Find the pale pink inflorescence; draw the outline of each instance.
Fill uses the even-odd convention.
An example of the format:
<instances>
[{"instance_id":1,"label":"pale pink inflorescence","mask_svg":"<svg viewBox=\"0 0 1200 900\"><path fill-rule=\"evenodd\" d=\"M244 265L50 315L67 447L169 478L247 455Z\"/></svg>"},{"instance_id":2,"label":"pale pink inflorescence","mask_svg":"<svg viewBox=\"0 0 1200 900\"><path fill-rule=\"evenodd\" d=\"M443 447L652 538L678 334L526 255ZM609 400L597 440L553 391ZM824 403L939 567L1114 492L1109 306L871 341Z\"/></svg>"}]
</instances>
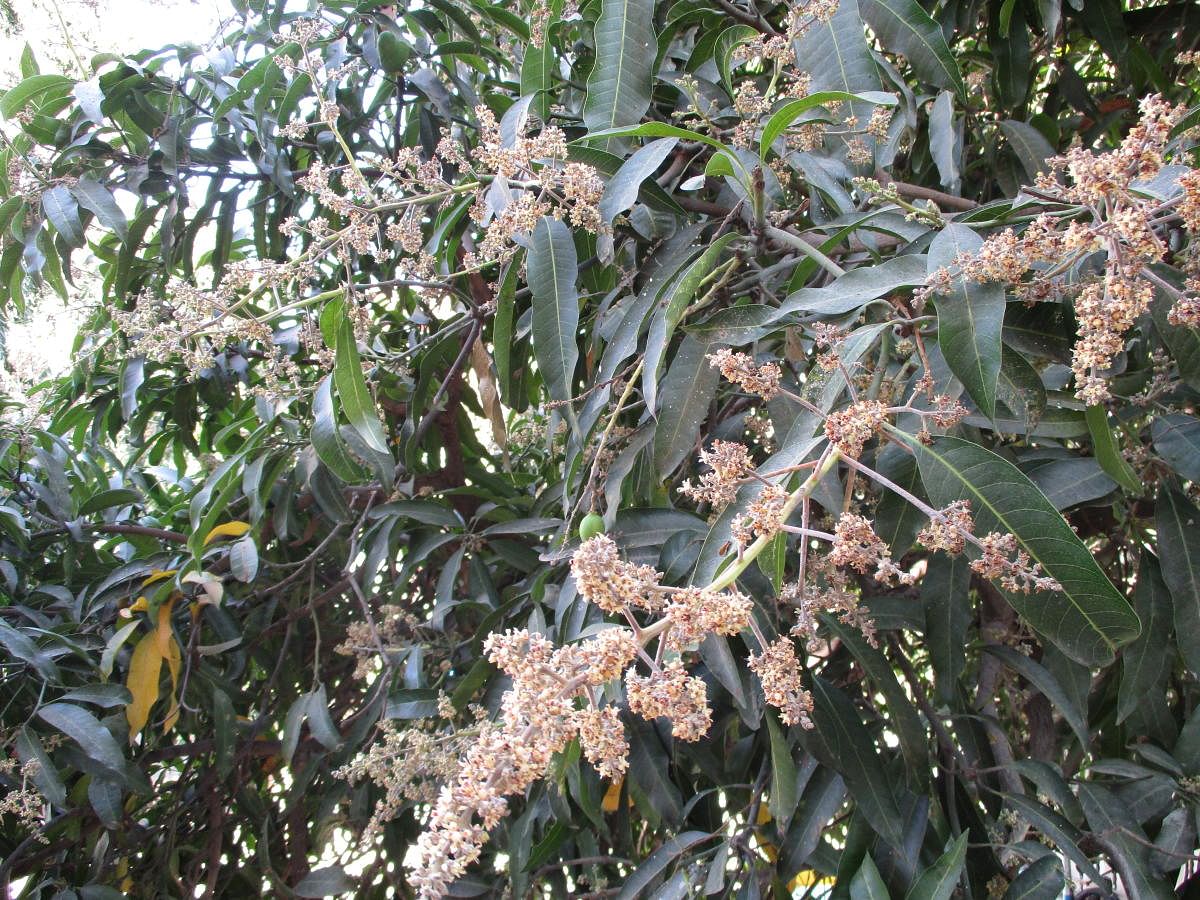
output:
<instances>
[{"instance_id":1,"label":"pale pink inflorescence","mask_svg":"<svg viewBox=\"0 0 1200 900\"><path fill-rule=\"evenodd\" d=\"M1005 283L1028 303L1073 296L1078 327L1072 362L1077 397L1090 405L1111 399L1107 371L1124 348L1126 333L1150 306L1156 285L1163 286L1148 267L1165 259L1168 247L1154 231L1154 218L1172 204L1190 232L1200 235L1200 172L1188 171L1177 180L1181 193L1167 205L1138 191L1136 182L1160 173L1171 131L1185 110L1153 95L1140 102L1140 120L1115 150L1100 154L1078 146L1050 162L1051 171L1041 175L1036 186L1042 192L1088 209L1090 221L1065 221L1049 214L1040 216L1020 236L1009 228L988 238L977 252L960 255L951 266L933 273L918 298L950 290L955 276L977 281ZM1177 295L1167 318L1173 326L1200 326L1200 282L1193 262L1184 266L1190 277ZM1073 284L1066 279L1072 263L1097 250L1105 252L1103 273Z\"/></svg>"}]
</instances>

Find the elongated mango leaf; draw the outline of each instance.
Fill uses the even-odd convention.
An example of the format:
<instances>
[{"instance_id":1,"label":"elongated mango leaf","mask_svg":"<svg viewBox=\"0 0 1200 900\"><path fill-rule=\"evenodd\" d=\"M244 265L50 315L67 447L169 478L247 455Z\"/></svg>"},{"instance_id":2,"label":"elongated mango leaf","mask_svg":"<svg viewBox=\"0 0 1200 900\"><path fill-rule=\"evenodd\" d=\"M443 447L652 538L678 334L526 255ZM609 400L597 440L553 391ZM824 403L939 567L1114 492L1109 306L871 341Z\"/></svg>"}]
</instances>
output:
<instances>
[{"instance_id":1,"label":"elongated mango leaf","mask_svg":"<svg viewBox=\"0 0 1200 900\"><path fill-rule=\"evenodd\" d=\"M1151 431L1155 448L1163 459L1183 478L1193 481L1200 481L1200 420L1184 414L1169 414L1155 419L1151 426Z\"/></svg>"},{"instance_id":2,"label":"elongated mango leaf","mask_svg":"<svg viewBox=\"0 0 1200 900\"><path fill-rule=\"evenodd\" d=\"M335 363L333 377L342 408L355 431L372 452L391 457L386 436L373 400L366 384L351 322L343 313L337 329Z\"/></svg>"},{"instance_id":3,"label":"elongated mango leaf","mask_svg":"<svg viewBox=\"0 0 1200 900\"><path fill-rule=\"evenodd\" d=\"M68 246L75 248L83 247L85 241L83 228L79 214L79 205L66 186L59 185L44 192L41 198L42 210L59 235Z\"/></svg>"},{"instance_id":4,"label":"elongated mango leaf","mask_svg":"<svg viewBox=\"0 0 1200 900\"><path fill-rule=\"evenodd\" d=\"M1002 334L1005 306L1004 288L998 283L982 284L955 277L950 292L937 297L938 341L948 366L966 388L971 397L988 418L994 418L997 388L1002 356ZM974 231L963 225L950 224L934 238L930 246L928 264L930 273L950 264L961 253L970 253L982 246L983 241Z\"/></svg>"},{"instance_id":5,"label":"elongated mango leaf","mask_svg":"<svg viewBox=\"0 0 1200 900\"><path fill-rule=\"evenodd\" d=\"M1180 491L1168 487L1160 496L1157 502L1155 519L1162 576L1170 592L1176 634L1185 663L1193 673L1200 673L1200 512Z\"/></svg>"},{"instance_id":6,"label":"elongated mango leaf","mask_svg":"<svg viewBox=\"0 0 1200 900\"><path fill-rule=\"evenodd\" d=\"M849 888L849 894L850 900L890 900L890 895L877 866L869 854L864 857L859 868L851 880Z\"/></svg>"},{"instance_id":7,"label":"elongated mango leaf","mask_svg":"<svg viewBox=\"0 0 1200 900\"><path fill-rule=\"evenodd\" d=\"M1139 567L1133 599L1134 608L1142 623L1142 633L1122 652L1122 669L1116 720L1122 722L1136 711L1145 696L1160 690L1171 669L1174 655L1170 649L1173 610L1170 593L1157 560L1148 553L1143 553Z\"/></svg>"},{"instance_id":8,"label":"elongated mango leaf","mask_svg":"<svg viewBox=\"0 0 1200 900\"><path fill-rule=\"evenodd\" d=\"M658 374L673 334L689 303L695 298L701 287L712 272L725 249L734 241L738 239L738 235L731 233L723 236L708 247L663 293L651 320L648 333L643 371L643 391L648 409L655 409L659 384Z\"/></svg>"},{"instance_id":9,"label":"elongated mango leaf","mask_svg":"<svg viewBox=\"0 0 1200 900\"><path fill-rule=\"evenodd\" d=\"M964 555L952 557L939 552L931 557L925 577L922 582L922 597L925 607L926 643L934 673L937 696L942 703L950 703L957 694L957 682L965 668L966 656L966 636L973 612L969 592L970 577L969 562Z\"/></svg>"},{"instance_id":10,"label":"elongated mango leaf","mask_svg":"<svg viewBox=\"0 0 1200 900\"><path fill-rule=\"evenodd\" d=\"M126 217L108 188L93 179L83 178L69 188L71 194L80 206L92 212L103 226L116 233L123 242L127 240L128 232L128 225Z\"/></svg>"},{"instance_id":11,"label":"elongated mango leaf","mask_svg":"<svg viewBox=\"0 0 1200 900\"><path fill-rule=\"evenodd\" d=\"M649 107L656 50L656 39L653 27L654 0L603 0L600 17L595 26L595 42L597 57L588 81L582 117L590 133L638 123Z\"/></svg>"},{"instance_id":12,"label":"elongated mango leaf","mask_svg":"<svg viewBox=\"0 0 1200 900\"><path fill-rule=\"evenodd\" d=\"M719 372L709 365L706 357L709 346L689 336L684 339L662 382L662 405L658 413L658 426L655 433L654 454L655 468L661 478L665 478L687 457L694 446L719 382Z\"/></svg>"},{"instance_id":13,"label":"elongated mango leaf","mask_svg":"<svg viewBox=\"0 0 1200 900\"><path fill-rule=\"evenodd\" d=\"M985 646L985 651L998 658L1023 677L1055 707L1059 710L1065 720L1075 733L1084 748L1088 747L1090 743L1087 724L1083 711L1076 705L1051 672L1034 660L1006 646L995 644Z\"/></svg>"},{"instance_id":14,"label":"elongated mango leaf","mask_svg":"<svg viewBox=\"0 0 1200 900\"><path fill-rule=\"evenodd\" d=\"M1143 493L1143 486L1133 469L1123 456L1105 408L1099 404L1087 407L1085 414L1089 430L1093 441L1096 458L1105 472L1125 490L1136 495Z\"/></svg>"},{"instance_id":15,"label":"elongated mango leaf","mask_svg":"<svg viewBox=\"0 0 1200 900\"><path fill-rule=\"evenodd\" d=\"M310 433L310 439L319 459L339 478L346 483L355 483L363 479L363 471L348 453L339 435L336 412L333 403L331 386L333 377L327 375L319 384L313 396L313 424Z\"/></svg>"},{"instance_id":16,"label":"elongated mango leaf","mask_svg":"<svg viewBox=\"0 0 1200 900\"><path fill-rule=\"evenodd\" d=\"M1050 854L1031 863L1013 880L1004 896L1004 900L1054 900L1062 894L1064 883L1062 864L1055 855Z\"/></svg>"},{"instance_id":17,"label":"elongated mango leaf","mask_svg":"<svg viewBox=\"0 0 1200 900\"><path fill-rule=\"evenodd\" d=\"M609 179L599 205L602 220L610 224L615 216L631 207L637 198L643 182L657 169L678 143L678 138L669 137L653 141L635 151Z\"/></svg>"},{"instance_id":18,"label":"elongated mango leaf","mask_svg":"<svg viewBox=\"0 0 1200 900\"><path fill-rule=\"evenodd\" d=\"M863 0L861 7L862 15L886 50L904 54L920 79L936 86L955 91L960 100L966 100L966 88L954 56L947 45L942 29L915 0Z\"/></svg>"},{"instance_id":19,"label":"elongated mango leaf","mask_svg":"<svg viewBox=\"0 0 1200 900\"><path fill-rule=\"evenodd\" d=\"M839 0L835 13L829 20L816 22L796 44L796 55L812 78L811 87L813 91L839 90L854 93L880 90L882 84L877 67L864 33L863 18L857 0Z\"/></svg>"},{"instance_id":20,"label":"elongated mango leaf","mask_svg":"<svg viewBox=\"0 0 1200 900\"><path fill-rule=\"evenodd\" d=\"M765 159L777 138L801 116L811 110L832 103L857 101L878 105L894 106L897 102L896 96L889 93L872 91L856 93L834 90L815 92L804 97L789 101L775 111L767 122L760 137L759 152L760 159Z\"/></svg>"},{"instance_id":21,"label":"elongated mango leaf","mask_svg":"<svg viewBox=\"0 0 1200 900\"><path fill-rule=\"evenodd\" d=\"M1002 458L969 441L947 436L935 438L929 446L898 430L894 431L916 451L923 481L932 504L940 508L956 500L969 500L979 535L991 532L1012 533L1024 551L1063 587L1061 592L1028 595L1005 591L1010 604L1036 629L1072 658L1086 665L1103 665L1113 661L1117 647L1134 639L1139 632L1138 618L1055 507L1020 470Z\"/></svg>"},{"instance_id":22,"label":"elongated mango leaf","mask_svg":"<svg viewBox=\"0 0 1200 900\"><path fill-rule=\"evenodd\" d=\"M967 846L968 833L964 831L930 869L923 872L906 895L905 900L949 900L957 884L964 865Z\"/></svg>"},{"instance_id":23,"label":"elongated mango leaf","mask_svg":"<svg viewBox=\"0 0 1200 900\"><path fill-rule=\"evenodd\" d=\"M735 96L731 74L732 66L732 53L740 45L754 39L760 35L758 29L744 24L735 24L727 27L719 34L714 47L714 57L721 75L722 83L731 97Z\"/></svg>"},{"instance_id":24,"label":"elongated mango leaf","mask_svg":"<svg viewBox=\"0 0 1200 900\"><path fill-rule=\"evenodd\" d=\"M1106 787L1089 782L1079 784L1079 796L1086 817L1097 840L1113 858L1122 883L1130 896L1139 900L1171 900L1175 897L1173 877L1170 881L1157 876L1150 866L1149 853L1152 846L1137 822L1131 814L1126 803Z\"/></svg>"},{"instance_id":25,"label":"elongated mango leaf","mask_svg":"<svg viewBox=\"0 0 1200 900\"><path fill-rule=\"evenodd\" d=\"M903 820L890 780L885 771L874 741L854 705L842 692L820 677L814 677L812 684L815 728L804 733L805 744L824 764L838 771L844 778L853 799L873 829L893 847L902 847L904 833Z\"/></svg>"},{"instance_id":26,"label":"elongated mango leaf","mask_svg":"<svg viewBox=\"0 0 1200 900\"><path fill-rule=\"evenodd\" d=\"M571 394L571 383L578 358L577 333L579 316L576 282L578 271L577 255L570 230L559 220L545 216L536 225L530 243L527 266L528 281L533 300L532 329L534 352L548 392L555 401L567 401Z\"/></svg>"},{"instance_id":27,"label":"elongated mango leaf","mask_svg":"<svg viewBox=\"0 0 1200 900\"><path fill-rule=\"evenodd\" d=\"M799 796L796 766L783 729L776 722L774 713L768 712L765 717L767 723L771 761L771 783L768 809L782 831L786 831L791 818L797 807Z\"/></svg>"}]
</instances>

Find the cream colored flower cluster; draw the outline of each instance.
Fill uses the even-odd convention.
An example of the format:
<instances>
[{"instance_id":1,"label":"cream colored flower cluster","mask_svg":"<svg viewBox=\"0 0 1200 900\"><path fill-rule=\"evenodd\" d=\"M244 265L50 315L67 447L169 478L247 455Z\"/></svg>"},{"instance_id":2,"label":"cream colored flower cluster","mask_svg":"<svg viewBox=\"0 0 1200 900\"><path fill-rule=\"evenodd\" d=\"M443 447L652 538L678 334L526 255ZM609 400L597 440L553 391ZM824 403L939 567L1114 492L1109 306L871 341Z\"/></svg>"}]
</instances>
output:
<instances>
[{"instance_id":1,"label":"cream colored flower cluster","mask_svg":"<svg viewBox=\"0 0 1200 900\"><path fill-rule=\"evenodd\" d=\"M512 688L503 696L501 716L496 722L483 724L434 802L426 829L417 842L412 881L422 897L439 897L476 860L491 828L508 813L507 797L519 794L544 775L553 756L578 736L585 755L604 773L612 778L625 772L628 748L619 719L611 707L600 708L594 700L595 689L617 678L639 650L631 630L614 627L581 644L557 648L545 637L522 630L491 634L485 643L486 657L512 679ZM582 697L588 704L583 710L575 706Z\"/></svg>"},{"instance_id":2,"label":"cream colored flower cluster","mask_svg":"<svg viewBox=\"0 0 1200 900\"><path fill-rule=\"evenodd\" d=\"M1180 292L1153 274L1148 267L1166 257L1166 235L1172 207L1194 237L1200 233L1200 173L1190 171L1177 180L1182 193L1163 203L1138 190L1138 181L1160 173L1171 132L1185 108L1171 105L1158 96L1148 96L1140 102L1140 119L1116 149L1100 154L1078 146L1050 162L1051 171L1040 176L1036 186L1040 194L1082 208L1083 218L1071 220L1047 214L1039 217L1020 236L1009 229L989 237L976 253L961 255L952 266L933 272L917 299L949 291L956 276L979 281L1010 284L1017 295L1031 303L1072 295L1079 329L1072 360L1077 397L1090 405L1110 399L1107 371L1124 348L1126 333L1148 308L1156 286L1176 296L1168 319L1175 325L1200 325L1200 281L1188 283L1188 292ZM1085 256L1096 251L1105 252L1103 273L1072 284L1072 270Z\"/></svg>"}]
</instances>

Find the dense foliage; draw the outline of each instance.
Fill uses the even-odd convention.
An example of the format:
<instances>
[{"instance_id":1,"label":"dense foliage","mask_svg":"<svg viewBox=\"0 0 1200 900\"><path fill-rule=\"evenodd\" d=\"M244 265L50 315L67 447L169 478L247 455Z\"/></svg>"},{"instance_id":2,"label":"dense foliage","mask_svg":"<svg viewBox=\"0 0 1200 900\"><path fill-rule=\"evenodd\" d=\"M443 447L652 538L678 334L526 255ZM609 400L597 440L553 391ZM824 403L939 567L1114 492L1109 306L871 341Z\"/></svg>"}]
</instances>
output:
<instances>
[{"instance_id":1,"label":"dense foliage","mask_svg":"<svg viewBox=\"0 0 1200 900\"><path fill-rule=\"evenodd\" d=\"M807 5L746 0L426 0L418 4L249 2L216 43L94 58L86 81L42 71L28 50L21 81L1 95L0 281L7 318L81 295L90 309L71 372L8 402L0 432L0 889L30 897L187 896L640 896L1055 897L1069 884L1139 898L1192 891L1200 800L1200 418L1200 180L1194 160L1197 17L1187 2L1122 9L1116 0L808 0Z\"/></svg>"}]
</instances>

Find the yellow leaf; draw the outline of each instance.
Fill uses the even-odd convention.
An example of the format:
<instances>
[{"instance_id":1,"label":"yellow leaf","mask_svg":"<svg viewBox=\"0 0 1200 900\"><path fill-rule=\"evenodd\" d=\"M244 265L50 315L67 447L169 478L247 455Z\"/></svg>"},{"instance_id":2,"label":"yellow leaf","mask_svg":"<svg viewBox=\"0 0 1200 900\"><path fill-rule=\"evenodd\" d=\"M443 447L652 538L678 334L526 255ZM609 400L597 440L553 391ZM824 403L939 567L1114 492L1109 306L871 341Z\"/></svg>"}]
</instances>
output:
<instances>
[{"instance_id":1,"label":"yellow leaf","mask_svg":"<svg viewBox=\"0 0 1200 900\"><path fill-rule=\"evenodd\" d=\"M150 710L158 699L159 687L159 677L163 657L159 651L156 634L152 632L143 636L135 647L131 658L126 685L132 696L132 701L127 705L126 713L130 728L130 743L134 741L149 719Z\"/></svg>"},{"instance_id":2,"label":"yellow leaf","mask_svg":"<svg viewBox=\"0 0 1200 900\"><path fill-rule=\"evenodd\" d=\"M148 577L143 581L142 586L144 588L154 583L174 576L179 571L175 569L164 570L158 569L153 569Z\"/></svg>"},{"instance_id":3,"label":"yellow leaf","mask_svg":"<svg viewBox=\"0 0 1200 900\"><path fill-rule=\"evenodd\" d=\"M205 537L203 544L206 546L213 541L220 537L240 537L250 530L251 526L244 521L234 520L217 526L210 531Z\"/></svg>"},{"instance_id":4,"label":"yellow leaf","mask_svg":"<svg viewBox=\"0 0 1200 900\"><path fill-rule=\"evenodd\" d=\"M171 704L163 725L163 734L169 732L175 725L180 715L180 705L176 695L181 667L181 651L179 645L174 636L170 635L167 645L168 651L166 658L171 677L172 686L171 695Z\"/></svg>"},{"instance_id":5,"label":"yellow leaf","mask_svg":"<svg viewBox=\"0 0 1200 900\"><path fill-rule=\"evenodd\" d=\"M172 598L160 605L157 618L157 626L154 632L156 636L160 658L168 659L168 638L173 639L170 624L170 616L176 599Z\"/></svg>"},{"instance_id":6,"label":"yellow leaf","mask_svg":"<svg viewBox=\"0 0 1200 900\"><path fill-rule=\"evenodd\" d=\"M760 825L768 823L773 819L767 803L760 803L758 810L756 824Z\"/></svg>"},{"instance_id":7,"label":"yellow leaf","mask_svg":"<svg viewBox=\"0 0 1200 900\"><path fill-rule=\"evenodd\" d=\"M778 855L778 849L772 842L763 842L760 847L761 851L769 862L773 863L777 861Z\"/></svg>"},{"instance_id":8,"label":"yellow leaf","mask_svg":"<svg viewBox=\"0 0 1200 900\"><path fill-rule=\"evenodd\" d=\"M611 783L602 801L602 810L607 813L615 812L618 808L623 779L619 779Z\"/></svg>"}]
</instances>

